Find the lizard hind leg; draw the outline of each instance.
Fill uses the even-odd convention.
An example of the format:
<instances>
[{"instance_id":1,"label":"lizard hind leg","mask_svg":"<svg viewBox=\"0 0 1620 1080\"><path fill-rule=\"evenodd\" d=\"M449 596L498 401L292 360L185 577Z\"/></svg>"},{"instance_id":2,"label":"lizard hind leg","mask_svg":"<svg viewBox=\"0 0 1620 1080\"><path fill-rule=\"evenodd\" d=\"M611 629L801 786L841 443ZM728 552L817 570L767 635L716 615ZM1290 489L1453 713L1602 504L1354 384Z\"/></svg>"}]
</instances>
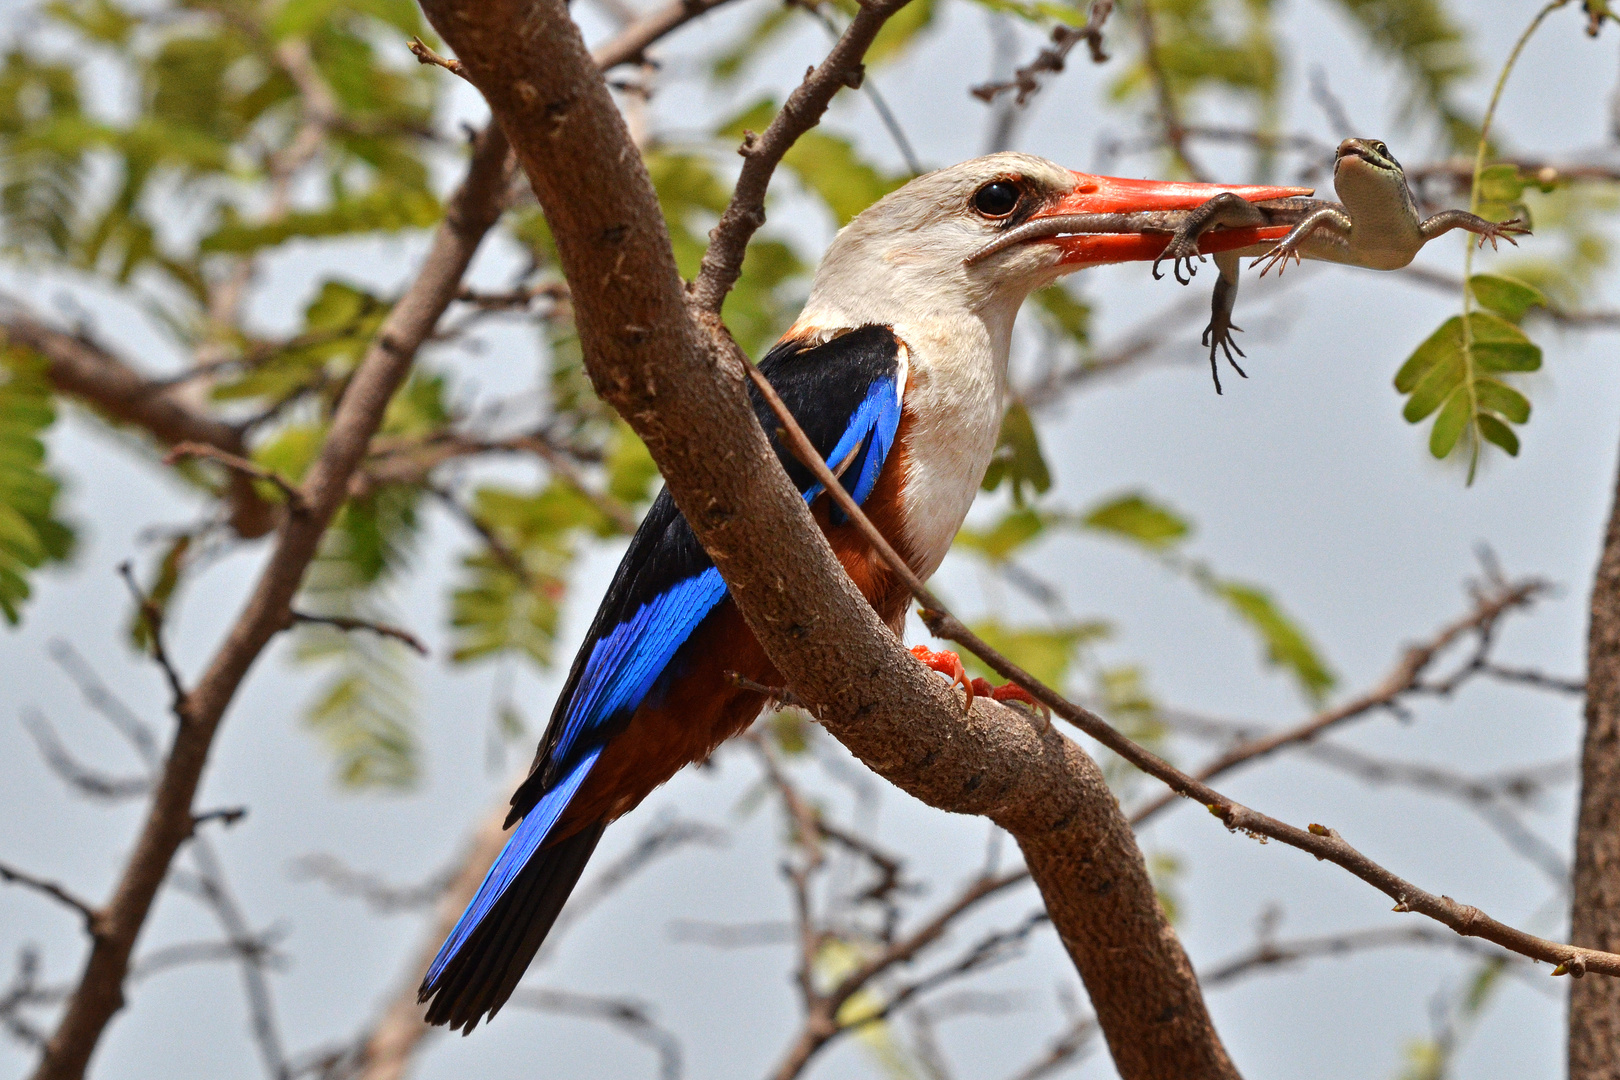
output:
<instances>
[{"instance_id":1,"label":"lizard hind leg","mask_svg":"<svg viewBox=\"0 0 1620 1080\"><path fill-rule=\"evenodd\" d=\"M1214 255L1219 274L1213 294L1211 319L1202 336L1202 344L1209 346L1212 376L1217 394L1223 393L1219 377L1217 350L1224 350L1227 361L1241 377L1248 378L1233 356L1234 350L1238 356L1247 356L1236 343L1231 334L1242 331L1232 321L1239 280L1240 258L1231 252Z\"/></svg>"}]
</instances>

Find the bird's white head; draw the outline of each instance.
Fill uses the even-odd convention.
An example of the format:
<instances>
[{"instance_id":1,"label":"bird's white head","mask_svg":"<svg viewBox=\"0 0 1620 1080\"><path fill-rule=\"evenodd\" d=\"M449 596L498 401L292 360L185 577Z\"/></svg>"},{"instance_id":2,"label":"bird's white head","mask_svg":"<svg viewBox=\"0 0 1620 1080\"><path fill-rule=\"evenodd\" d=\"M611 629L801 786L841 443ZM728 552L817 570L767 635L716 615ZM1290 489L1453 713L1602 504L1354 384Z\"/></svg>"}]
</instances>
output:
<instances>
[{"instance_id":1,"label":"bird's white head","mask_svg":"<svg viewBox=\"0 0 1620 1080\"><path fill-rule=\"evenodd\" d=\"M1070 215L1189 209L1226 190L1253 201L1300 193L1301 189L1134 180L1079 173L1032 155L1003 151L920 176L872 205L839 232L823 258L804 311L787 336L802 339L827 338L842 330L873 323L893 326L904 338L906 326L930 336L957 335L974 324L1003 358L1016 311L1031 292L1083 266L1154 258L1167 242L1164 233L1064 234L1061 220ZM973 257L1015 228L1027 237L980 259Z\"/></svg>"}]
</instances>

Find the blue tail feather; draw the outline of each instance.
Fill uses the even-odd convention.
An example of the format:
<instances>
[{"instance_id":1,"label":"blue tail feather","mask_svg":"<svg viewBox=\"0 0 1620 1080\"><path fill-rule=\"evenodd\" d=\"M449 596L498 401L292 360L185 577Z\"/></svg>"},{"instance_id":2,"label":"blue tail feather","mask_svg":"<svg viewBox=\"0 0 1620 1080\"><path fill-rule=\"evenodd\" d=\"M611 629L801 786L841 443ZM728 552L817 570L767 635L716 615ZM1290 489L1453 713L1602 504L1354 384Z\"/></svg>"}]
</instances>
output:
<instances>
[{"instance_id":1,"label":"blue tail feather","mask_svg":"<svg viewBox=\"0 0 1620 1080\"><path fill-rule=\"evenodd\" d=\"M423 986L432 987L451 961L539 849L598 758L602 748L598 747L587 752L562 781L544 795L522 820L487 873L476 894L436 956L426 975Z\"/></svg>"}]
</instances>

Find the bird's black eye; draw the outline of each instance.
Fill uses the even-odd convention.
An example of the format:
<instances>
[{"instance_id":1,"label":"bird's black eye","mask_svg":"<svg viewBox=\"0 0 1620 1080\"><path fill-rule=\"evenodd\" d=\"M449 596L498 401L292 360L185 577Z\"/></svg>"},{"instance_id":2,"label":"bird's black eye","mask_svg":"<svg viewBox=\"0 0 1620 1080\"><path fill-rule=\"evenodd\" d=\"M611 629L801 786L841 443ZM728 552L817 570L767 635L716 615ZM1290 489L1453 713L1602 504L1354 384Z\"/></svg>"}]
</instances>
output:
<instances>
[{"instance_id":1,"label":"bird's black eye","mask_svg":"<svg viewBox=\"0 0 1620 1080\"><path fill-rule=\"evenodd\" d=\"M1014 183L1004 180L999 180L988 184L978 190L973 199L974 208L982 215L992 218L999 218L1007 216L1016 208L1021 194L1019 189Z\"/></svg>"}]
</instances>

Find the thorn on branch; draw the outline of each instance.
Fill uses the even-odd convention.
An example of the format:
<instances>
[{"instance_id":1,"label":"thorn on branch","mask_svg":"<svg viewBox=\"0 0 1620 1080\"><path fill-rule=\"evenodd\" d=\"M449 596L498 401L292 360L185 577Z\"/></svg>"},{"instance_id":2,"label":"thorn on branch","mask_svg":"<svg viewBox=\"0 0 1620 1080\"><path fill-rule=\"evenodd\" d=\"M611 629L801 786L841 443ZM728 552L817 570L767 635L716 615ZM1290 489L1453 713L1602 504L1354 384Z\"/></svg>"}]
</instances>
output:
<instances>
[{"instance_id":1,"label":"thorn on branch","mask_svg":"<svg viewBox=\"0 0 1620 1080\"><path fill-rule=\"evenodd\" d=\"M93 936L100 936L101 912L60 885L20 870L0 862L0 882L19 885L51 898L77 912L83 917L87 932Z\"/></svg>"},{"instance_id":2,"label":"thorn on branch","mask_svg":"<svg viewBox=\"0 0 1620 1080\"><path fill-rule=\"evenodd\" d=\"M162 634L164 621L162 609L145 594L136 581L132 564L127 560L118 567L119 572L136 602L151 641L152 656L164 673L170 687L172 698L171 707L176 716L184 724L187 720L185 705L187 693L179 674L167 653Z\"/></svg>"},{"instance_id":3,"label":"thorn on branch","mask_svg":"<svg viewBox=\"0 0 1620 1080\"><path fill-rule=\"evenodd\" d=\"M193 815L192 821L194 829L198 826L210 821L218 821L226 827L234 826L247 816L249 810L244 806L218 808Z\"/></svg>"},{"instance_id":4,"label":"thorn on branch","mask_svg":"<svg viewBox=\"0 0 1620 1080\"><path fill-rule=\"evenodd\" d=\"M423 642L408 631L391 625L363 619L339 616L323 616L291 610L289 614L289 623L294 624L326 625L342 631L365 630L403 643L421 656L429 656L429 650Z\"/></svg>"},{"instance_id":5,"label":"thorn on branch","mask_svg":"<svg viewBox=\"0 0 1620 1080\"><path fill-rule=\"evenodd\" d=\"M245 458L202 443L192 442L182 442L173 447L162 461L166 465L173 465L182 460L201 458L214 461L233 471L271 484L281 492L291 513L301 515L307 512L307 503L301 489L278 473L264 468Z\"/></svg>"},{"instance_id":6,"label":"thorn on branch","mask_svg":"<svg viewBox=\"0 0 1620 1080\"><path fill-rule=\"evenodd\" d=\"M412 54L416 56L420 64L437 66L463 78L467 78L463 63L458 60L442 56L425 44L420 37L412 37L407 46Z\"/></svg>"}]
</instances>

